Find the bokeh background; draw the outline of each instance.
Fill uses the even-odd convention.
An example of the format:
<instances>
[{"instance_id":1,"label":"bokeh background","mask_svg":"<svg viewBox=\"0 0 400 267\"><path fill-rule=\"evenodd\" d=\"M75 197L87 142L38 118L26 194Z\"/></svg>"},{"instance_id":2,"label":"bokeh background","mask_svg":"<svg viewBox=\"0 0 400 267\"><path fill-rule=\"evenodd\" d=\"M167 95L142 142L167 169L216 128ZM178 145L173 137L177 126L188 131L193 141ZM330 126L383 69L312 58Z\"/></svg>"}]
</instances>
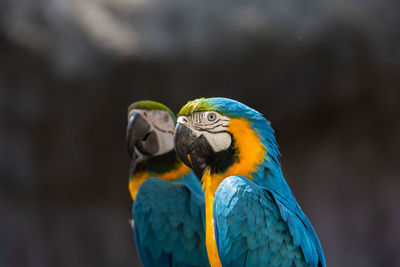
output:
<instances>
[{"instance_id":1,"label":"bokeh background","mask_svg":"<svg viewBox=\"0 0 400 267\"><path fill-rule=\"evenodd\" d=\"M239 100L263 112L275 128L282 155L282 163L285 176L299 202L315 227L324 248L328 266L400 266L400 120L400 2L396 0L249 1L141 0L1 0L0 5L0 266L25 266L34 267L61 266L140 266L129 225L131 205L127 187L129 161L124 142L127 106L134 100L151 99L161 101L176 111L187 101L198 97L223 96Z\"/></svg>"}]
</instances>

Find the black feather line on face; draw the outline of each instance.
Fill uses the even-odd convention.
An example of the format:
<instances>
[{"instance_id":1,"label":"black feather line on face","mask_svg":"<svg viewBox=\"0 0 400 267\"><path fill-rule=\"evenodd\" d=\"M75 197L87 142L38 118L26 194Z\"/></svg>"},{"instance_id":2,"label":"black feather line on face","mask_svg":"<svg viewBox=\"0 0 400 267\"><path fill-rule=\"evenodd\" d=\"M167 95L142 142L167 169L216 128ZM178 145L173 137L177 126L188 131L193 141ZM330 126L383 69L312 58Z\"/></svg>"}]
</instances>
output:
<instances>
[{"instance_id":1,"label":"black feather line on face","mask_svg":"<svg viewBox=\"0 0 400 267\"><path fill-rule=\"evenodd\" d=\"M207 126L211 126L219 122L221 119L217 119L217 120L213 122L206 125Z\"/></svg>"},{"instance_id":2,"label":"black feather line on face","mask_svg":"<svg viewBox=\"0 0 400 267\"><path fill-rule=\"evenodd\" d=\"M174 133L175 132L171 131L164 130L158 127L154 124L152 124L156 129L164 133L168 133L173 135Z\"/></svg>"},{"instance_id":3,"label":"black feather line on face","mask_svg":"<svg viewBox=\"0 0 400 267\"><path fill-rule=\"evenodd\" d=\"M214 132L215 131L210 131L207 129L201 129L198 131L203 132L207 132L212 134L223 133L230 133L225 130L218 131Z\"/></svg>"},{"instance_id":4,"label":"black feather line on face","mask_svg":"<svg viewBox=\"0 0 400 267\"><path fill-rule=\"evenodd\" d=\"M207 130L211 130L223 125L222 123L219 124L213 127L209 128L207 128Z\"/></svg>"}]
</instances>

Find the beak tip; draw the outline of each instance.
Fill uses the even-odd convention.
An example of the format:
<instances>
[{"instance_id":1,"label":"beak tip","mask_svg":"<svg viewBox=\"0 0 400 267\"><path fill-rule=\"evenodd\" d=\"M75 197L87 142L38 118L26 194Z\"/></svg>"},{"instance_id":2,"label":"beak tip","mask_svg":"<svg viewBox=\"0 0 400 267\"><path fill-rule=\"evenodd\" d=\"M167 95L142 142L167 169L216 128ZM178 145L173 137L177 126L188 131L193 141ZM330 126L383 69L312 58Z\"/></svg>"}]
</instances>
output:
<instances>
[{"instance_id":1,"label":"beak tip","mask_svg":"<svg viewBox=\"0 0 400 267\"><path fill-rule=\"evenodd\" d=\"M182 162L190 168L192 168L192 163L189 157L186 157L182 159L181 157Z\"/></svg>"},{"instance_id":2,"label":"beak tip","mask_svg":"<svg viewBox=\"0 0 400 267\"><path fill-rule=\"evenodd\" d=\"M138 141L143 139L144 137L150 133L150 127L149 123L145 120L139 112L135 112L130 115L130 116L126 130L126 134L125 139L127 150L129 155L132 155L134 153L135 147L139 149L140 152L146 152L151 153L147 151L141 151L145 149L142 146L141 148L136 145L138 145ZM158 148L158 143L157 146L154 145L151 147L153 150Z\"/></svg>"},{"instance_id":3,"label":"beak tip","mask_svg":"<svg viewBox=\"0 0 400 267\"><path fill-rule=\"evenodd\" d=\"M187 166L190 168L192 167L192 163L190 159L190 154L185 151L182 151L182 147L179 146L179 144L175 144L175 151L180 160Z\"/></svg>"},{"instance_id":4,"label":"beak tip","mask_svg":"<svg viewBox=\"0 0 400 267\"><path fill-rule=\"evenodd\" d=\"M190 142L187 137L188 133L188 129L184 126L179 123L177 123L177 125L175 129L174 138L174 145L176 153L181 160L184 164L191 168L192 167L192 163L190 157Z\"/></svg>"}]
</instances>

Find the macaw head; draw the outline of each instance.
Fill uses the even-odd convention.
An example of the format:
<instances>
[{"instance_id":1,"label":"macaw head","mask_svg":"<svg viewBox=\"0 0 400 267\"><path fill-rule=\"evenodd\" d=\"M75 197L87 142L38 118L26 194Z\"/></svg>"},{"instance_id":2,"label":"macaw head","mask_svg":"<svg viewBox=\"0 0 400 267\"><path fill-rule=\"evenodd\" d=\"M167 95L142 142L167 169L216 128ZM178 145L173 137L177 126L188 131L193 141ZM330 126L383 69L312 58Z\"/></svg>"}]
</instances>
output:
<instances>
[{"instance_id":1,"label":"macaw head","mask_svg":"<svg viewBox=\"0 0 400 267\"><path fill-rule=\"evenodd\" d=\"M233 175L242 175L251 178L254 173L258 170L260 165L266 161L270 160L275 161L279 166L279 153L275 139L274 134L269 122L258 112L251 108L237 101L225 98L202 98L189 102L179 111L174 139L175 149L178 155L185 164L192 168L198 177L202 177L206 171L216 179Z\"/></svg>"},{"instance_id":2,"label":"macaw head","mask_svg":"<svg viewBox=\"0 0 400 267\"><path fill-rule=\"evenodd\" d=\"M138 159L152 157L162 155L167 153L173 151L173 137L176 120L176 116L174 114L169 108L162 104L154 101L146 100L135 102L128 107L128 123L126 131L126 142L128 153L132 157L131 174L132 174L135 168L135 164Z\"/></svg>"}]
</instances>

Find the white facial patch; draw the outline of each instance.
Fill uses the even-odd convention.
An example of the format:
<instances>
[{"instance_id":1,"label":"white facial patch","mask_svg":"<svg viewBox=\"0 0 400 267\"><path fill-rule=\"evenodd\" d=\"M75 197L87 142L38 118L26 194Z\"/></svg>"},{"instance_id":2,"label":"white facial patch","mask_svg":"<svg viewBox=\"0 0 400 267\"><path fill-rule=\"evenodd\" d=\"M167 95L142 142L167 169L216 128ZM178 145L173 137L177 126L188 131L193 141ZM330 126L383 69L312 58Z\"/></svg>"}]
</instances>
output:
<instances>
[{"instance_id":1,"label":"white facial patch","mask_svg":"<svg viewBox=\"0 0 400 267\"><path fill-rule=\"evenodd\" d=\"M227 133L226 132L216 133L202 132L201 134L206 137L206 138L208 141L214 152L217 152L222 151L228 149L231 144L231 136Z\"/></svg>"},{"instance_id":2,"label":"white facial patch","mask_svg":"<svg viewBox=\"0 0 400 267\"><path fill-rule=\"evenodd\" d=\"M174 121L169 112L162 110L152 110L134 109L129 112L128 119L135 113L140 113L145 120L149 123L150 127L150 131L154 131L157 136L159 144L159 151L155 155L161 155L167 153L173 149L173 137L175 125Z\"/></svg>"},{"instance_id":3,"label":"white facial patch","mask_svg":"<svg viewBox=\"0 0 400 267\"><path fill-rule=\"evenodd\" d=\"M230 120L229 118L222 115L217 112L211 111L207 112L201 112L195 113L189 116L180 116L177 121L177 122L186 126L190 128L198 137L202 135L206 138L212 148L214 152L219 152L228 149L232 142L232 137L227 131L228 124Z\"/></svg>"}]
</instances>

